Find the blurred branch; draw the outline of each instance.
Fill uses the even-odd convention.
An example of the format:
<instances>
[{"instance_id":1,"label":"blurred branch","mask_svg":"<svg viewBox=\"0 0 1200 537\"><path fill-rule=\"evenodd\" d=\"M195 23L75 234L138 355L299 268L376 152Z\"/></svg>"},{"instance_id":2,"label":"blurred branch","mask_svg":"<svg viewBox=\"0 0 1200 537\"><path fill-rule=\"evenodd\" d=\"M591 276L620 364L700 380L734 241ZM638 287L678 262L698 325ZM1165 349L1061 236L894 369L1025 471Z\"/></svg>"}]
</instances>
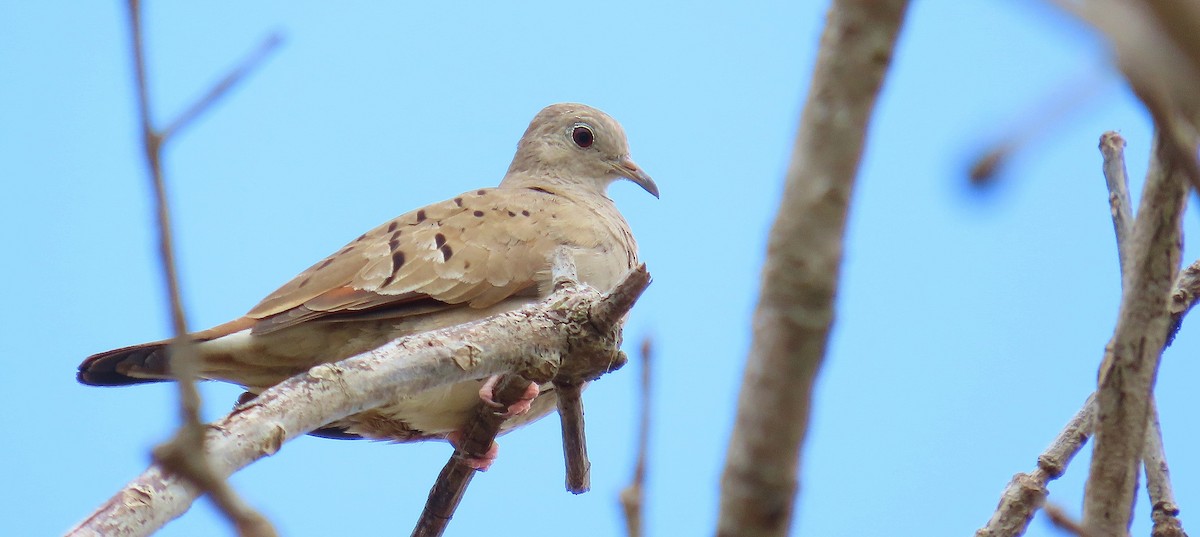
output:
<instances>
[{"instance_id":1,"label":"blurred branch","mask_svg":"<svg viewBox=\"0 0 1200 537\"><path fill-rule=\"evenodd\" d=\"M1138 467L1144 447L1152 396L1152 389L1170 321L1167 304L1179 265L1181 241L1180 220L1187 190L1184 167L1161 130L1155 138L1155 149L1127 250L1127 272L1117 324L1099 373L1097 402L1098 410L1095 446L1084 500L1084 526L1095 536L1125 535L1131 519Z\"/></svg>"},{"instance_id":2,"label":"blurred branch","mask_svg":"<svg viewBox=\"0 0 1200 537\"><path fill-rule=\"evenodd\" d=\"M1005 131L972 162L968 169L968 178L973 186L984 187L991 184L1014 154L1028 146L1040 136L1045 137L1052 128L1065 122L1071 114L1079 111L1098 90L1104 86L1104 79L1101 68L1093 67L1086 72L1072 77L1025 108L1020 114L1020 120L1007 126Z\"/></svg>"},{"instance_id":3,"label":"blurred branch","mask_svg":"<svg viewBox=\"0 0 1200 537\"><path fill-rule=\"evenodd\" d=\"M826 352L841 261L842 243L848 208L871 113L891 60L894 45L908 4L905 0L835 0L830 6L809 91L801 118L780 206L770 233L760 295L754 318L753 340L740 392L735 423L722 477L718 535L761 536L786 534L791 522L800 466L800 453L807 429L814 380Z\"/></svg>"},{"instance_id":4,"label":"blurred branch","mask_svg":"<svg viewBox=\"0 0 1200 537\"><path fill-rule=\"evenodd\" d=\"M1158 132L1159 153L1171 154L1173 161L1194 188L1200 189L1200 167L1195 154L1197 133L1200 126L1200 96L1194 89L1200 86L1200 54L1194 29L1200 25L1200 9L1174 0L1148 0L1144 2L1128 0L1100 0L1085 2L1066 0L1051 0L1055 5L1094 27L1109 41L1117 67L1122 71L1133 90L1151 113Z\"/></svg>"},{"instance_id":5,"label":"blurred branch","mask_svg":"<svg viewBox=\"0 0 1200 537\"><path fill-rule=\"evenodd\" d=\"M1037 467L1031 474L1021 473L1015 475L1003 493L997 509L985 527L976 532L976 537L1014 537L1023 535L1035 512L1045 504L1048 483L1064 474L1069 463L1085 444L1093 429L1096 409L1094 393L1086 400L1081 409L1068 423L1043 454L1038 457Z\"/></svg>"},{"instance_id":6,"label":"blurred branch","mask_svg":"<svg viewBox=\"0 0 1200 537\"><path fill-rule=\"evenodd\" d=\"M630 271L611 293L602 295L591 287L565 282L542 301L474 323L412 335L388 343L376 349L333 364L323 364L268 389L207 428L207 446L214 473L222 478L262 457L275 453L285 442L344 417L390 402L400 393L412 393L440 386L514 371L538 383L547 382L565 367L594 379L610 369L617 358L621 326L603 325L591 314L601 303L627 311L650 281L644 265ZM157 463L129 484L67 535L115 535L132 536L147 535L184 512L200 491L189 481L167 474Z\"/></svg>"},{"instance_id":7,"label":"blurred branch","mask_svg":"<svg viewBox=\"0 0 1200 537\"><path fill-rule=\"evenodd\" d=\"M1092 534L1077 521L1068 515L1059 507L1053 504L1049 504L1045 506L1044 510L1051 523L1068 534L1078 537L1091 537Z\"/></svg>"},{"instance_id":8,"label":"blurred branch","mask_svg":"<svg viewBox=\"0 0 1200 537\"><path fill-rule=\"evenodd\" d=\"M195 384L195 352L190 341L178 282L162 159L162 148L180 128L205 112L232 86L255 67L271 47L262 47L256 55L233 71L205 97L191 106L185 114L160 131L153 125L147 79L140 5L138 0L130 0L127 5L131 31L131 49L135 71L137 100L145 161L155 198L159 237L159 250L165 286L169 297L171 319L175 336L170 349L170 371L179 383L181 424L174 438L154 449L154 457L170 473L183 477L209 495L215 504L234 525L241 536L273 536L277 533L265 518L242 501L228 484L214 473L204 453L205 434L200 415L201 400ZM277 36L270 44L277 43Z\"/></svg>"},{"instance_id":9,"label":"blurred branch","mask_svg":"<svg viewBox=\"0 0 1200 537\"><path fill-rule=\"evenodd\" d=\"M456 510L470 482L478 470L466 461L485 457L491 448L503 422L509 417L504 411L521 400L530 386L530 380L516 374L504 374L494 388L493 401L501 406L501 411L481 400L472 419L466 426L459 444L443 468L430 492L425 506L413 532L412 537L441 537Z\"/></svg>"},{"instance_id":10,"label":"blurred branch","mask_svg":"<svg viewBox=\"0 0 1200 537\"><path fill-rule=\"evenodd\" d=\"M648 442L651 419L651 393L652 385L651 370L651 361L653 357L653 342L649 336L643 339L640 351L641 363L640 415L637 442L637 457L631 484L620 491L619 499L623 509L628 537L640 537L643 533L643 512L644 486L646 475L646 464L648 453Z\"/></svg>"}]
</instances>

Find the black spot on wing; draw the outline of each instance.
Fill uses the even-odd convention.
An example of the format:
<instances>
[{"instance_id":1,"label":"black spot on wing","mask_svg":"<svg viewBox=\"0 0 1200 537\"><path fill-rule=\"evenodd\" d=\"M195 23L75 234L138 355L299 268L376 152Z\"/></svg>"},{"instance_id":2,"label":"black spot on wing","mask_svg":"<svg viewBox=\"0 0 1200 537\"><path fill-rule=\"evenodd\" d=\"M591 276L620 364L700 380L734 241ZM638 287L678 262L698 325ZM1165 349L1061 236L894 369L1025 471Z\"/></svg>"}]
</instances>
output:
<instances>
[{"instance_id":1,"label":"black spot on wing","mask_svg":"<svg viewBox=\"0 0 1200 537\"><path fill-rule=\"evenodd\" d=\"M451 257L453 252L449 245L441 245L440 249L443 255L443 260L448 261Z\"/></svg>"}]
</instances>

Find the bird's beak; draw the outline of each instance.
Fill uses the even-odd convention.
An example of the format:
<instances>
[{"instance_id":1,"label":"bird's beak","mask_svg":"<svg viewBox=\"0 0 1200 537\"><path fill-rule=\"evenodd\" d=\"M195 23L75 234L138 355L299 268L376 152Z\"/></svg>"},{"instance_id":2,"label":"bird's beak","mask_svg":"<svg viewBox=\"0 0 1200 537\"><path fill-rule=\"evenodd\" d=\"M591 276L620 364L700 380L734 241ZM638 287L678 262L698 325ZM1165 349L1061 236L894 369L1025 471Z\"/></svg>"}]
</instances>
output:
<instances>
[{"instance_id":1,"label":"bird's beak","mask_svg":"<svg viewBox=\"0 0 1200 537\"><path fill-rule=\"evenodd\" d=\"M657 186L653 179L634 162L629 155L620 158L614 166L614 170L622 177L628 179L641 187L656 198L659 198L659 191Z\"/></svg>"}]
</instances>

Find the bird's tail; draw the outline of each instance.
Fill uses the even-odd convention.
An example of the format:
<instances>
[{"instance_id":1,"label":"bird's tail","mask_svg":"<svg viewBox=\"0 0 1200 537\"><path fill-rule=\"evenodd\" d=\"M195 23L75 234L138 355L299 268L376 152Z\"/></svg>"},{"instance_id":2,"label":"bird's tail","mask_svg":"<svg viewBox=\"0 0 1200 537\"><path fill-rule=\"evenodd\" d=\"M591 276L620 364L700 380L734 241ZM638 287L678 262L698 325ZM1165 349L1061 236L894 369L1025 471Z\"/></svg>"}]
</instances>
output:
<instances>
[{"instance_id":1,"label":"bird's tail","mask_svg":"<svg viewBox=\"0 0 1200 537\"><path fill-rule=\"evenodd\" d=\"M78 368L77 379L80 383L95 386L120 386L173 380L168 370L167 349L169 342L161 341L116 349L93 355L84 360Z\"/></svg>"}]
</instances>

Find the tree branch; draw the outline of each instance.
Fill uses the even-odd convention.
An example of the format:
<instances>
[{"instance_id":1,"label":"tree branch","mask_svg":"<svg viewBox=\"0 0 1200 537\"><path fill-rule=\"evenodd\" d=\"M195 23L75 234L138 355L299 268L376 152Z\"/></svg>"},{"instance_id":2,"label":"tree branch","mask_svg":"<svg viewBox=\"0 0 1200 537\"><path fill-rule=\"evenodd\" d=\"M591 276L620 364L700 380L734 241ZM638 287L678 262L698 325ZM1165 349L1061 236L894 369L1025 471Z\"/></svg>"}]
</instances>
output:
<instances>
[{"instance_id":1,"label":"tree branch","mask_svg":"<svg viewBox=\"0 0 1200 537\"><path fill-rule=\"evenodd\" d=\"M786 179L782 202L770 233L759 301L754 318L754 334L738 402L738 410L722 477L718 535L766 536L787 534L796 497L800 452L808 424L813 382L826 351L841 260L842 243L848 207L870 116L892 56L892 52L908 3L903 0L835 0L831 5Z\"/></svg>"},{"instance_id":2,"label":"tree branch","mask_svg":"<svg viewBox=\"0 0 1200 537\"><path fill-rule=\"evenodd\" d=\"M159 250L174 335L169 351L171 372L179 383L181 424L174 438L154 449L154 457L170 472L184 477L210 495L216 505L234 525L240 535L270 537L277 534L267 519L243 502L223 478L217 478L204 454L205 435L200 416L201 400L195 384L195 352L190 341L178 282L164 174L162 166L162 149L180 127L204 112L234 84L255 67L271 47L265 47L253 58L228 75L202 99L192 105L184 116L160 132L154 127L148 88L139 0L129 0L127 5L130 24L131 50L135 70L136 96L145 162L154 194L159 235ZM279 39L274 36L272 47Z\"/></svg>"},{"instance_id":3,"label":"tree branch","mask_svg":"<svg viewBox=\"0 0 1200 537\"><path fill-rule=\"evenodd\" d=\"M643 341L640 351L641 363L641 384L640 415L637 442L637 457L631 483L619 493L619 500L622 506L628 537L640 537L643 533L643 503L651 417L651 405L652 373L651 362L653 355L652 338L646 337Z\"/></svg>"},{"instance_id":4,"label":"tree branch","mask_svg":"<svg viewBox=\"0 0 1200 537\"><path fill-rule=\"evenodd\" d=\"M1144 464L1147 483L1147 491L1151 501L1151 517L1153 522L1152 537L1187 537L1178 518L1179 508L1175 501L1169 475L1169 471L1162 442L1161 431L1157 410L1152 399L1151 404L1151 418L1148 426L1143 453Z\"/></svg>"},{"instance_id":5,"label":"tree branch","mask_svg":"<svg viewBox=\"0 0 1200 537\"><path fill-rule=\"evenodd\" d=\"M1036 510L1044 505L1048 493L1047 486L1049 482L1063 475L1070 461L1082 448L1093 430L1095 409L1095 394L1086 400L1081 409L1068 423L1043 454L1039 455L1037 468L1030 474L1022 473L1016 474L1003 493L997 509L985 527L975 533L976 537L1014 537L1023 535Z\"/></svg>"},{"instance_id":6,"label":"tree branch","mask_svg":"<svg viewBox=\"0 0 1200 537\"><path fill-rule=\"evenodd\" d=\"M1084 500L1084 525L1090 533L1099 536L1124 536L1131 520L1138 466L1144 446L1152 389L1170 321L1167 311L1167 300L1176 278L1180 255L1180 219L1185 199L1187 179L1176 153L1160 131L1156 137L1154 154L1128 249L1128 273L1116 328L1100 370L1098 384L1096 442Z\"/></svg>"},{"instance_id":7,"label":"tree branch","mask_svg":"<svg viewBox=\"0 0 1200 537\"><path fill-rule=\"evenodd\" d=\"M1121 273L1123 278L1128 274L1128 243L1134 220L1128 185L1127 172L1123 153L1126 143L1119 133L1110 130L1101 136L1099 147L1103 158L1103 173L1109 193L1109 202L1116 240Z\"/></svg>"},{"instance_id":8,"label":"tree branch","mask_svg":"<svg viewBox=\"0 0 1200 537\"><path fill-rule=\"evenodd\" d=\"M638 296L651 281L644 265L630 271L611 293L602 295L589 286L565 284L540 302L480 321L400 338L369 352L335 363L319 365L267 390L208 427L206 443L215 474L224 477L262 457L275 453L285 442L331 422L390 401L400 393L413 393L438 386L514 371L538 383L549 381L563 364L594 378L609 370L619 352L619 326L595 326L590 313L600 302L614 301L633 306L629 296ZM165 473L155 464L67 534L71 536L111 535L134 536L147 535L185 511L199 492L193 484Z\"/></svg>"}]
</instances>

